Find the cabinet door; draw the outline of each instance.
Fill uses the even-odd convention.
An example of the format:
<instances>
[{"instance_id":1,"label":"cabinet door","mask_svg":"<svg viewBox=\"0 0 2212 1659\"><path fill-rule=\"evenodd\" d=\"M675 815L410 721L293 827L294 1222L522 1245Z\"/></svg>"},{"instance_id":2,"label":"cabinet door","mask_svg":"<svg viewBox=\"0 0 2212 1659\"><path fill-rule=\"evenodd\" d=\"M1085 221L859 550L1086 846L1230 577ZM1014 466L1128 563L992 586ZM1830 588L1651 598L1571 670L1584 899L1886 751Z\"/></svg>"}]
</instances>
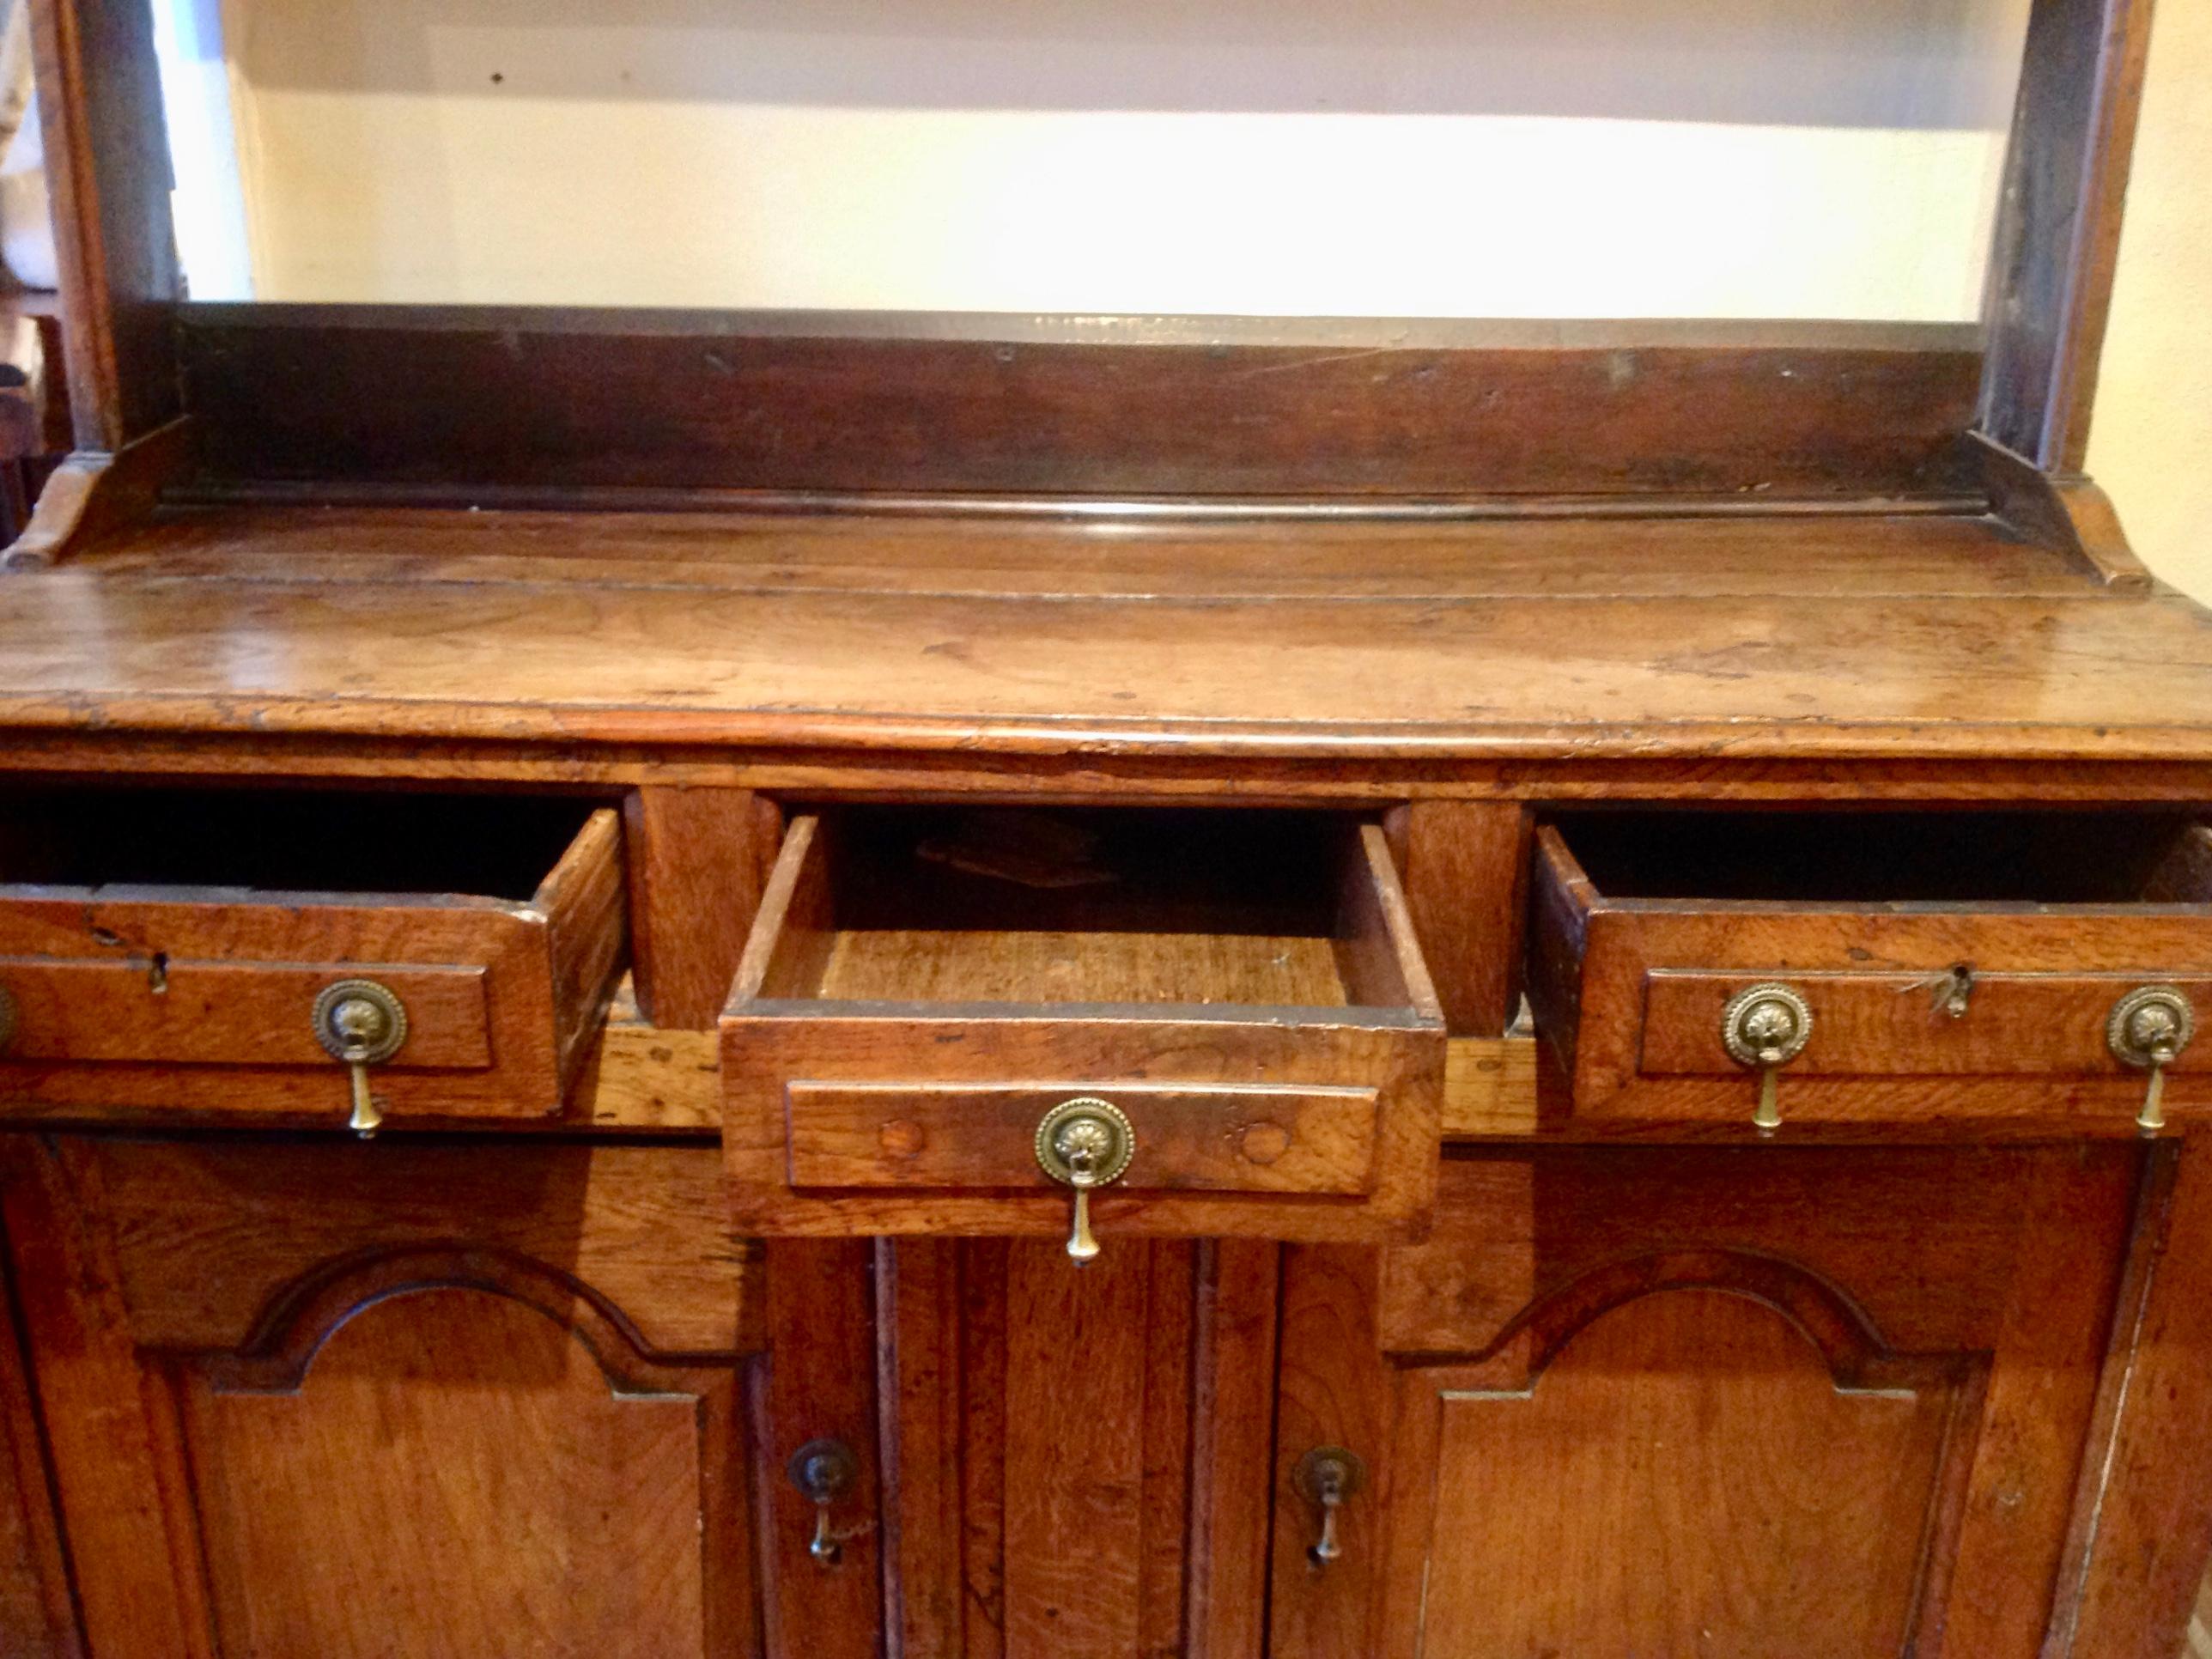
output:
<instances>
[{"instance_id":1,"label":"cabinet door","mask_svg":"<svg viewBox=\"0 0 2212 1659\"><path fill-rule=\"evenodd\" d=\"M899 1473L890 1514L898 1652L908 1659L1129 1659L1130 1655L1247 1659L1262 1648L1269 1438L1279 1251L1259 1241L1182 1242L1108 1236L1099 1260L1079 1270L1060 1243L1024 1239L901 1239L879 1245L889 1397L884 1427Z\"/></svg>"},{"instance_id":2,"label":"cabinet door","mask_svg":"<svg viewBox=\"0 0 2212 1659\"><path fill-rule=\"evenodd\" d=\"M29 1375L19 1342L0 1334L0 1652L14 1659L54 1659L82 1655L51 1496L51 1481L37 1420ZM0 1271L0 1316L5 1316L10 1336L18 1322L11 1276Z\"/></svg>"},{"instance_id":3,"label":"cabinet door","mask_svg":"<svg viewBox=\"0 0 2212 1659\"><path fill-rule=\"evenodd\" d=\"M813 1507L787 1487L780 1454L819 1434L872 1451L872 1391L825 1395L805 1386L810 1370L871 1375L868 1255L813 1253L769 1264L728 1237L714 1149L533 1145L102 1142L19 1137L8 1145L7 1223L89 1646L102 1656L714 1656L805 1650L821 1658L873 1653L880 1622L872 1554L873 1474L863 1466L831 1516L847 1548L836 1569L808 1557ZM803 1310L811 1344L777 1375L763 1350ZM786 1638L792 1599L805 1600L814 1627ZM842 1293L859 1317L811 1322Z\"/></svg>"},{"instance_id":4,"label":"cabinet door","mask_svg":"<svg viewBox=\"0 0 2212 1659\"><path fill-rule=\"evenodd\" d=\"M1354 1653L1459 1659L1559 1652L1594 1659L1656 1653L1851 1659L1881 1654L2034 1656L2051 1614L2125 1247L2138 1152L2118 1149L1577 1150L1454 1158L1433 1239L1379 1256L1328 1248L1293 1250L1285 1272L1271 1650L1282 1659ZM1316 1446L1353 1452L1365 1480L1337 1504L1336 1557L1316 1559L1322 1504L1297 1466Z\"/></svg>"}]
</instances>

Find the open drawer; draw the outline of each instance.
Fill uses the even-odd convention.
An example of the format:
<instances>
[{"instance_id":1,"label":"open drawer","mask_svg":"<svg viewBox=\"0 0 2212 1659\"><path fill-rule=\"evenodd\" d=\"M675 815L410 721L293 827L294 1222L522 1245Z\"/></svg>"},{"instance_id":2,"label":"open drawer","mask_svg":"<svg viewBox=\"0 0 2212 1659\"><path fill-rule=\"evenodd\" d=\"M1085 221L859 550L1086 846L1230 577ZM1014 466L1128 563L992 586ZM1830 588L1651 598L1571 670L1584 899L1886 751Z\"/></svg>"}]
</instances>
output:
<instances>
[{"instance_id":1,"label":"open drawer","mask_svg":"<svg viewBox=\"0 0 2212 1659\"><path fill-rule=\"evenodd\" d=\"M1529 995L1538 1029L1571 1081L1572 1111L1593 1118L1754 1123L1766 1079L1765 1123L2029 1119L2123 1132L2212 1105L2212 1037L2188 1038L2212 1010L2212 840L2203 827L2157 814L1650 812L1581 814L1540 829L1534 883Z\"/></svg>"},{"instance_id":2,"label":"open drawer","mask_svg":"<svg viewBox=\"0 0 2212 1659\"><path fill-rule=\"evenodd\" d=\"M12 793L0 798L0 1091L9 1106L138 1107L307 1116L367 1129L381 1115L476 1117L552 1114L622 969L625 942L622 848L617 815L583 804L499 797L150 789ZM353 1091L351 1055L362 1057L367 1101Z\"/></svg>"},{"instance_id":3,"label":"open drawer","mask_svg":"<svg viewBox=\"0 0 2212 1659\"><path fill-rule=\"evenodd\" d=\"M1100 1233L1238 1234L1340 1239L1401 1237L1425 1224L1436 1178L1444 1030L1381 830L1338 815L1234 811L1054 814L854 808L792 822L721 1022L726 1144L739 1227L760 1232L1031 1234L1068 1231L1079 1154L1104 1160L1090 1206Z\"/></svg>"}]
</instances>

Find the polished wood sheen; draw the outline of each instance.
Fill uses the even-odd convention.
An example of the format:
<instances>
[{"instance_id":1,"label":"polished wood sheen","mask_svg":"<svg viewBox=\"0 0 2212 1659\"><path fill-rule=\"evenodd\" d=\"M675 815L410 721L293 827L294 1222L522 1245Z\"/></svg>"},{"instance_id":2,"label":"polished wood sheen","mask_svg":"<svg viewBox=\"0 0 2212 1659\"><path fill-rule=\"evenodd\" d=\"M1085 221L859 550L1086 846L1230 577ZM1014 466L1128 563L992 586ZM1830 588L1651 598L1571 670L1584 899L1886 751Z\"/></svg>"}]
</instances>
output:
<instances>
[{"instance_id":1,"label":"polished wood sheen","mask_svg":"<svg viewBox=\"0 0 2212 1659\"><path fill-rule=\"evenodd\" d=\"M186 307L180 315L185 392L204 429L199 487L356 484L420 500L474 501L486 487L557 499L586 490L1073 494L1099 496L1375 496L1522 492L1904 495L1956 490L1968 470L1957 435L1969 422L1979 361L1971 327L1834 324L1290 324L1258 319L967 317L259 305ZM1686 399L1710 414L1687 428L1675 417ZM332 382L351 389L343 404L316 394Z\"/></svg>"},{"instance_id":2,"label":"polished wood sheen","mask_svg":"<svg viewBox=\"0 0 2212 1659\"><path fill-rule=\"evenodd\" d=\"M1036 1164L1036 1126L1060 1101L1095 1094L1121 1108L1138 1131L1129 1173L1091 1201L1101 1227L1143 1233L1377 1237L1419 1224L1432 1176L1444 1058L1444 1027L1382 830L1374 824L1164 823L1072 873L1076 887L1035 890L958 866L966 854L901 819L858 812L793 820L723 1018L724 1144L739 1223L807 1233L1066 1232L1069 1200ZM975 927L1000 914L1032 917L1035 931ZM1115 866L1138 853L1170 867Z\"/></svg>"},{"instance_id":3,"label":"polished wood sheen","mask_svg":"<svg viewBox=\"0 0 2212 1659\"><path fill-rule=\"evenodd\" d=\"M555 1114L593 1035L626 951L621 840L613 812L587 814L563 847L535 826L461 817L458 828L550 848L551 868L520 872L516 896L454 895L444 884L484 871L481 850L413 859L380 890L317 891L190 878L195 873L303 867L339 878L380 873L379 848L365 844L280 849L288 834L343 835L346 815L311 813L266 827L204 809L198 800L115 796L103 804L113 822L82 853L78 839L94 832L66 816L48 826L29 811L0 827L0 864L19 878L0 885L0 979L15 1010L0 1081L15 1097L57 1106L218 1107L345 1117L347 1073L317 1037L313 1014L319 993L343 979L372 978L398 996L409 1020L404 1045L373 1077L386 1112L463 1118ZM64 881L43 880L49 856L59 858ZM416 880L426 890L392 890L395 881Z\"/></svg>"},{"instance_id":4,"label":"polished wood sheen","mask_svg":"<svg viewBox=\"0 0 2212 1659\"><path fill-rule=\"evenodd\" d=\"M1814 1122L1969 1115L2038 1117L2111 1129L2131 1123L2145 1079L2110 1052L2106 1024L2119 999L2144 984L2172 984L2193 1001L2212 1007L2212 890L2185 889L2195 830L2160 819L2035 822L1963 816L1901 825L1887 820L1705 821L1700 832L1641 819L1638 836L1606 836L1607 857L1628 890L1606 892L1577 858L1574 842L1598 827L1553 826L1539 832L1532 943L1531 1000L1581 1114L1665 1121L1745 1119L1756 1084L1722 1042L1723 1017L1734 995L1765 982L1796 988L1813 1012L1811 1040L1781 1071L1784 1121ZM2167 1105L2184 1115L2203 1106L2203 1056L2191 1048L2176 1058ZM1871 849L1896 864L1888 874L1838 866ZM1854 902L1833 884L1856 881L1868 899ZM1687 850L1670 863L1669 837Z\"/></svg>"},{"instance_id":5,"label":"polished wood sheen","mask_svg":"<svg viewBox=\"0 0 2212 1659\"><path fill-rule=\"evenodd\" d=\"M2081 464L2149 22L2148 0L2032 0L1983 319L1969 325L884 315L181 304L154 42L143 3L32 0L76 442L0 568L0 1650L42 1659L568 1654L744 1659L2173 1659L2212 1542L2212 1024L2172 1059L2165 1131L2137 1131L2147 1079L2105 1046L2112 1000L2156 981L2212 1016L2212 616L2150 578ZM376 1139L346 1133L347 1079L306 1024L324 984L385 978L416 1015ZM1070 1261L1071 1197L1036 1166L1037 1118L1084 1095L1117 1102L1139 1144L1095 1206L1098 1258ZM1765 1136L1720 1014L1761 980L1797 985L1815 1016Z\"/></svg>"},{"instance_id":6,"label":"polished wood sheen","mask_svg":"<svg viewBox=\"0 0 2212 1659\"><path fill-rule=\"evenodd\" d=\"M68 1343L72 1358L39 1376L68 1528L88 1635L99 1653L387 1652L397 1630L409 1644L474 1651L744 1652L756 1623L742 1383L763 1290L722 1224L711 1151L550 1146L489 1168L479 1149L17 1140L9 1146L8 1208L17 1274L37 1273L42 1290L23 1315L33 1344Z\"/></svg>"},{"instance_id":7,"label":"polished wood sheen","mask_svg":"<svg viewBox=\"0 0 2212 1659\"><path fill-rule=\"evenodd\" d=\"M187 1453L200 1475L196 1502L210 1561L217 1639L224 1652L388 1655L393 1629L435 1630L464 1651L702 1655L729 1652L742 1632L726 1600L730 1568L742 1574L743 1541L727 1528L726 1506L702 1514L701 1493L726 1481L737 1412L730 1373L606 1375L582 1340L523 1304L485 1291L461 1289L381 1302L318 1341L307 1372L269 1391L212 1385L189 1364L179 1374ZM395 1449L364 1466L361 1449L380 1441ZM577 1571L575 1564L620 1560L621 1571Z\"/></svg>"},{"instance_id":8,"label":"polished wood sheen","mask_svg":"<svg viewBox=\"0 0 2212 1659\"><path fill-rule=\"evenodd\" d=\"M981 597L962 575L763 591L750 566L704 584L566 580L422 580L407 518L333 519L323 550L372 555L331 571L313 556L276 574L171 574L146 562L201 519L186 514L177 528L0 589L0 720L18 731L80 728L89 717L136 731L599 744L793 744L897 751L1105 752L1407 760L1895 758L2201 759L2212 691L2212 622L2178 595L2115 593L1990 521L1886 517L1800 528L1801 520L1578 521L1547 537L1583 550L1551 573L1522 563L1503 581L1486 574L1488 550L1534 533L1517 525L1382 526L1324 534L1340 572L1358 572L1369 543L1425 542L1431 566L1465 571L1380 592L1352 573L1230 611L1179 580L1161 592L1066 592L1051 575ZM588 546L629 533L628 520L488 513L462 532L491 556ZM1121 560L1158 532L1142 527L1109 538L1075 524L1042 557ZM1229 538L1230 568L1254 572L1296 525ZM716 564L729 532L708 520L680 533ZM256 509L219 514L232 541L253 541ZM857 558L897 568L905 532ZM1929 575L1888 576L1891 548L1927 568ZM1831 550L1829 563L1800 559L1801 539Z\"/></svg>"},{"instance_id":9,"label":"polished wood sheen","mask_svg":"<svg viewBox=\"0 0 2212 1659\"><path fill-rule=\"evenodd\" d=\"M1294 1250L1285 1277L1271 1653L1635 1652L1653 1638L1723 1652L2035 1654L2051 1608L2082 1446L2094 1420L2105 1322L2128 1243L2137 1154L2109 1150L1731 1151L1489 1155L1447 1162L1435 1237L1374 1259L1331 1246ZM1367 1462L1369 1486L1344 1510L1343 1557L1318 1570L1307 1555L1319 1518L1287 1484L1297 1458L1318 1443L1348 1446ZM2035 1248L2047 1227L2065 1225L2078 1252L2059 1263Z\"/></svg>"},{"instance_id":10,"label":"polished wood sheen","mask_svg":"<svg viewBox=\"0 0 2212 1659\"><path fill-rule=\"evenodd\" d=\"M1422 1611L1420 1652L1459 1659L1509 1652L1701 1652L1754 1659L1780 1652L1836 1658L1909 1650L1920 1624L1927 1553L1948 1543L1929 1524L1966 1471L1955 1425L1972 1377L1904 1368L1837 1379L1824 1356L1778 1311L1717 1291L1649 1297L1603 1316L1553 1358L1527 1391L1468 1389L1443 1395L1436 1457L1444 1476L1433 1524L1454 1558L1483 1568L1436 1575ZM1533 1503L1500 1503L1502 1493L1540 1494Z\"/></svg>"}]
</instances>

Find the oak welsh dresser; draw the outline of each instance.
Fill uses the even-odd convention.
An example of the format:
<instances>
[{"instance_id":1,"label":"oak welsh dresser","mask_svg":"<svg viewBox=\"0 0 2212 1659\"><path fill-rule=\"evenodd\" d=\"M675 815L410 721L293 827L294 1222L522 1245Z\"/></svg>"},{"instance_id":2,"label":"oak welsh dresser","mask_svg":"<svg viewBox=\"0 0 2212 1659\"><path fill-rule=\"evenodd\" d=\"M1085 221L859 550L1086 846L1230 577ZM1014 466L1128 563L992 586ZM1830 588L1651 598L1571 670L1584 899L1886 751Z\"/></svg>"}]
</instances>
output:
<instances>
[{"instance_id":1,"label":"oak welsh dresser","mask_svg":"<svg viewBox=\"0 0 2212 1659\"><path fill-rule=\"evenodd\" d=\"M2158 1659L2177 1653L2212 1526L2212 616L2148 578L2081 464L2149 22L2146 0L2034 0L1983 326L1381 324L200 305L182 301L143 0L34 0L76 441L0 575L1 1650L14 1656L1048 1656Z\"/></svg>"}]
</instances>

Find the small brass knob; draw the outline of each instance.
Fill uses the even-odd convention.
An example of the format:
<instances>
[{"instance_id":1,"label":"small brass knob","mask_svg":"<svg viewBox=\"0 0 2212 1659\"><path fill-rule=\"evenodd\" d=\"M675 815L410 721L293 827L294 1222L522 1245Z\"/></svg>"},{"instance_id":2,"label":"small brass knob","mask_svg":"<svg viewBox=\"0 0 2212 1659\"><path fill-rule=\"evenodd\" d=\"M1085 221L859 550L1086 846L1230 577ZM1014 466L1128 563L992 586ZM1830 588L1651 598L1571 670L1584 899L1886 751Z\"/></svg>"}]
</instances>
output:
<instances>
[{"instance_id":1,"label":"small brass knob","mask_svg":"<svg viewBox=\"0 0 2212 1659\"><path fill-rule=\"evenodd\" d=\"M2144 1100L2136 1117L2137 1127L2148 1135L2165 1127L2162 1099L2166 1071L2193 1040L2196 1021L2193 1006L2179 989L2166 984L2140 987L2119 999L2107 1020L2106 1040L2110 1051L2122 1064L2148 1073Z\"/></svg>"},{"instance_id":2,"label":"small brass knob","mask_svg":"<svg viewBox=\"0 0 2212 1659\"><path fill-rule=\"evenodd\" d=\"M1036 1160L1047 1176L1073 1189L1073 1212L1066 1252L1079 1267L1097 1258L1101 1249L1090 1224L1089 1200L1091 1191L1119 1179L1126 1172L1135 1152L1136 1136L1127 1117L1110 1103L1094 1097L1080 1097L1063 1102L1048 1111L1040 1121L1035 1139Z\"/></svg>"},{"instance_id":3,"label":"small brass knob","mask_svg":"<svg viewBox=\"0 0 2212 1659\"><path fill-rule=\"evenodd\" d=\"M1778 1128L1781 1123L1776 1078L1778 1069L1802 1053L1810 1040L1814 1019L1808 1003L1794 988L1776 981L1751 986L1731 1000L1723 1012L1722 1038L1729 1054L1740 1065L1759 1071L1760 1088L1753 1123L1764 1133Z\"/></svg>"},{"instance_id":4,"label":"small brass knob","mask_svg":"<svg viewBox=\"0 0 2212 1659\"><path fill-rule=\"evenodd\" d=\"M351 979L333 982L318 995L313 1010L313 1028L325 1052L349 1067L351 1091L350 1127L364 1139L373 1135L382 1121L382 1114L369 1089L368 1066L390 1060L407 1042L409 1023L403 1002L390 988L374 980Z\"/></svg>"}]
</instances>

